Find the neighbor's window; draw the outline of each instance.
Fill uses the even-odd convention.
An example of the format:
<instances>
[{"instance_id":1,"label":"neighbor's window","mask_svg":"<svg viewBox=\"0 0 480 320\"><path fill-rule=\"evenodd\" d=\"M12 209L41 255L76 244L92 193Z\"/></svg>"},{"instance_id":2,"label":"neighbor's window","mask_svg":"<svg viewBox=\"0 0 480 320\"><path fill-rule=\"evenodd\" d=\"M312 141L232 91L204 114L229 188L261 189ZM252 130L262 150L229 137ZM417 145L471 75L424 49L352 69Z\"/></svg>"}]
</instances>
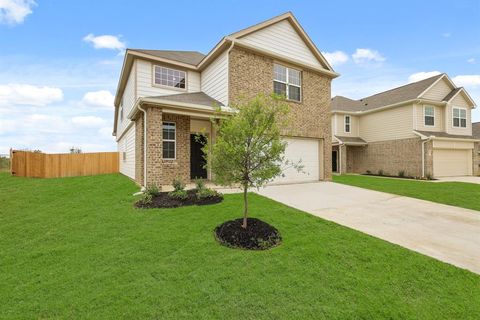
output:
<instances>
[{"instance_id":1,"label":"neighbor's window","mask_svg":"<svg viewBox=\"0 0 480 320\"><path fill-rule=\"evenodd\" d=\"M163 159L175 159L176 155L175 152L176 148L176 128L175 123L171 122L163 122Z\"/></svg>"},{"instance_id":2,"label":"neighbor's window","mask_svg":"<svg viewBox=\"0 0 480 320\"><path fill-rule=\"evenodd\" d=\"M433 106L424 106L424 125L427 126L434 126L435 124L435 110Z\"/></svg>"},{"instance_id":3,"label":"neighbor's window","mask_svg":"<svg viewBox=\"0 0 480 320\"><path fill-rule=\"evenodd\" d=\"M154 66L154 84L159 85L173 87L182 89L186 89L186 72L184 71L177 70L160 66Z\"/></svg>"},{"instance_id":4,"label":"neighbor's window","mask_svg":"<svg viewBox=\"0 0 480 320\"><path fill-rule=\"evenodd\" d=\"M456 127L462 128L466 128L467 124L467 120L466 118L467 114L466 109L454 108L453 109L453 126Z\"/></svg>"},{"instance_id":5,"label":"neighbor's window","mask_svg":"<svg viewBox=\"0 0 480 320\"><path fill-rule=\"evenodd\" d=\"M351 131L351 119L349 115L345 115L345 131L346 133L350 133Z\"/></svg>"},{"instance_id":6,"label":"neighbor's window","mask_svg":"<svg viewBox=\"0 0 480 320\"><path fill-rule=\"evenodd\" d=\"M283 65L274 64L274 93L285 96L288 100L301 101L301 72L298 70L281 66Z\"/></svg>"}]
</instances>

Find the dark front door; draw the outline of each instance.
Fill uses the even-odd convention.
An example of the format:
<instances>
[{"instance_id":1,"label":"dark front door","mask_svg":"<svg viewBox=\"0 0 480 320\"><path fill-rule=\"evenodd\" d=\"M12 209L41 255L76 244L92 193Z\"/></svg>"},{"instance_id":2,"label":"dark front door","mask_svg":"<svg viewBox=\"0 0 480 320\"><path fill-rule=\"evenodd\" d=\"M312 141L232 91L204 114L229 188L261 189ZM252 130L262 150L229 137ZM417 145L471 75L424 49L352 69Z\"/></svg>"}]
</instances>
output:
<instances>
[{"instance_id":1,"label":"dark front door","mask_svg":"<svg viewBox=\"0 0 480 320\"><path fill-rule=\"evenodd\" d=\"M206 144L206 140L205 136L201 135L191 134L190 137L190 165L191 179L207 179L207 171L204 167L206 163L203 154L202 147Z\"/></svg>"},{"instance_id":2,"label":"dark front door","mask_svg":"<svg viewBox=\"0 0 480 320\"><path fill-rule=\"evenodd\" d=\"M337 172L338 168L337 167L337 151L332 151L332 170L333 172Z\"/></svg>"}]
</instances>

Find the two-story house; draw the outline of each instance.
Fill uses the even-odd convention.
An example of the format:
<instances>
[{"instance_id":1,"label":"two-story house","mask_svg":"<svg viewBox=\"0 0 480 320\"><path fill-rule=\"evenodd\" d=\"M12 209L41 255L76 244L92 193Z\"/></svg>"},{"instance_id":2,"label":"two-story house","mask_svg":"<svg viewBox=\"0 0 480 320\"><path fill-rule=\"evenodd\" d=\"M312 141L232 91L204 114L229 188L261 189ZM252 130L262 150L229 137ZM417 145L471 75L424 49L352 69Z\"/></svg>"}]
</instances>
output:
<instances>
[{"instance_id":1,"label":"two-story house","mask_svg":"<svg viewBox=\"0 0 480 320\"><path fill-rule=\"evenodd\" d=\"M179 51L127 49L115 98L115 112L114 133L120 154L120 172L142 185L169 185L177 177L186 182L194 178L211 178L211 173L204 169L204 161L201 149L204 141L194 138L198 133L215 142L215 133L210 120L215 115L216 106L220 106L226 115L229 111L228 106L242 98L252 97L261 92L269 94L273 92L285 95L290 106L292 118L291 125L281 131L287 143L286 157L293 161L301 160L304 169L302 173L288 168L284 176L273 182L280 183L326 180L331 179L331 137L330 118L331 80L338 76L291 13L290 12L226 36L206 55L193 51Z\"/></svg>"},{"instance_id":2,"label":"two-story house","mask_svg":"<svg viewBox=\"0 0 480 320\"><path fill-rule=\"evenodd\" d=\"M445 73L430 78L386 91L358 100L337 96L332 99L332 171L343 173L382 173L388 175L403 175L421 177L436 177L477 175L479 171L478 139L472 135L471 111L475 107L475 103L464 88L457 87Z\"/></svg>"}]
</instances>

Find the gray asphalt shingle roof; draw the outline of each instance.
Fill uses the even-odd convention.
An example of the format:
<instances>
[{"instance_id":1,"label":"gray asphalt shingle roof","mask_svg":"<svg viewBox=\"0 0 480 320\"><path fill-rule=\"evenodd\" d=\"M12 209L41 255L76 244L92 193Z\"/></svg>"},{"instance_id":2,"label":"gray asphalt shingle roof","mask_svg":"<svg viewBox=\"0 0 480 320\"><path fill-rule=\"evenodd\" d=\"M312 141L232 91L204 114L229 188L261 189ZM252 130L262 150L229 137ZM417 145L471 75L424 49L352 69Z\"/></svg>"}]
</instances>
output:
<instances>
[{"instance_id":1,"label":"gray asphalt shingle roof","mask_svg":"<svg viewBox=\"0 0 480 320\"><path fill-rule=\"evenodd\" d=\"M346 143L357 143L366 144L367 142L361 138L359 137L354 137L340 136L336 135L335 137L341 141L341 142Z\"/></svg>"},{"instance_id":2,"label":"gray asphalt shingle roof","mask_svg":"<svg viewBox=\"0 0 480 320\"><path fill-rule=\"evenodd\" d=\"M205 55L199 52L195 51L185 51L163 50L157 50L135 49L128 49L128 50L147 54L166 59L184 63L197 66L205 56Z\"/></svg>"},{"instance_id":3,"label":"gray asphalt shingle roof","mask_svg":"<svg viewBox=\"0 0 480 320\"><path fill-rule=\"evenodd\" d=\"M163 100L169 100L167 101L186 103L201 105L213 107L214 106L224 106L222 103L215 99L202 92L196 92L192 93L185 93L169 95L157 96L153 96L148 98L157 98Z\"/></svg>"},{"instance_id":4,"label":"gray asphalt shingle roof","mask_svg":"<svg viewBox=\"0 0 480 320\"><path fill-rule=\"evenodd\" d=\"M332 111L342 110L343 111L366 111L376 109L381 107L414 99L416 98L436 81L445 74L440 74L433 77L388 90L374 95L357 100L353 100L342 96L337 96L332 99L331 107Z\"/></svg>"},{"instance_id":5,"label":"gray asphalt shingle roof","mask_svg":"<svg viewBox=\"0 0 480 320\"><path fill-rule=\"evenodd\" d=\"M462 135L454 135L443 132L436 132L426 131L414 130L417 132L423 135L428 137L432 136L442 138L448 138L467 139L474 139L474 136Z\"/></svg>"}]
</instances>

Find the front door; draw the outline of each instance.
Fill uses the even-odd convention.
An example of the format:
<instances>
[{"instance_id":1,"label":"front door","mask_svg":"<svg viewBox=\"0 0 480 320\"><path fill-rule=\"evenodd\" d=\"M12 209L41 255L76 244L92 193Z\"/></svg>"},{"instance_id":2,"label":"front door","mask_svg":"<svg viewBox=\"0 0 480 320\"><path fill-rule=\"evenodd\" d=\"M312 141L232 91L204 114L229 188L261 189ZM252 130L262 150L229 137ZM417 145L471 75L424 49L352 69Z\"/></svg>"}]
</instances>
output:
<instances>
[{"instance_id":1,"label":"front door","mask_svg":"<svg viewBox=\"0 0 480 320\"><path fill-rule=\"evenodd\" d=\"M338 171L337 162L337 151L332 151L332 172L338 172L337 169Z\"/></svg>"},{"instance_id":2,"label":"front door","mask_svg":"<svg viewBox=\"0 0 480 320\"><path fill-rule=\"evenodd\" d=\"M204 167L206 163L202 149L206 142L206 137L202 135L192 134L190 136L190 164L191 168L190 173L191 179L207 179L207 171Z\"/></svg>"}]
</instances>

